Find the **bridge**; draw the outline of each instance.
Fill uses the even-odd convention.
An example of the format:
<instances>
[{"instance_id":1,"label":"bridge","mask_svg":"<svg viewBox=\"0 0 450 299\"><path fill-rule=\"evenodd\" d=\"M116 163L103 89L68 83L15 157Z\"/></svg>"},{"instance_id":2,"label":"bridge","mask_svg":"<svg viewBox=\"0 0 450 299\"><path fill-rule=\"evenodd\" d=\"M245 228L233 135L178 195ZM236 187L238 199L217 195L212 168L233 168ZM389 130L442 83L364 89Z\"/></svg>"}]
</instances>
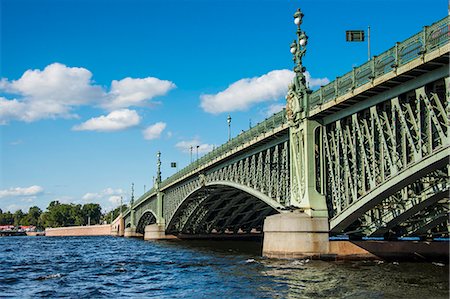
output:
<instances>
[{"instance_id":1,"label":"bridge","mask_svg":"<svg viewBox=\"0 0 450 299\"><path fill-rule=\"evenodd\" d=\"M137 199L132 198L130 208L119 216L111 226L117 235L150 239L202 237L236 237L264 235L263 255L271 256L327 254L329 237L346 235L350 238L377 237L389 240L408 237L429 238L448 238L449 224L449 119L450 107L449 51L449 17L445 17L365 63L315 91L311 91L306 84L302 59L306 53L307 35L301 28L303 13L299 10L293 15L297 29L297 40L290 46L293 56L295 77L286 96L286 108L207 154L163 181L160 170L161 160L158 152L158 168L153 188Z\"/></svg>"}]
</instances>

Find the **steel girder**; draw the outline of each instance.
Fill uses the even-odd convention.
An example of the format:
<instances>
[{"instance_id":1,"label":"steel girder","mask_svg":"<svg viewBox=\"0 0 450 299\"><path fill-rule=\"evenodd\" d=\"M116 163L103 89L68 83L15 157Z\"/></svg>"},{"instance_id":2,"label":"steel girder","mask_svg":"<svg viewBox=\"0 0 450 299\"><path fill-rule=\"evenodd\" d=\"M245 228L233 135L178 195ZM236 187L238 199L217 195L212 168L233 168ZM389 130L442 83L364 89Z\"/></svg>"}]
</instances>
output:
<instances>
[{"instance_id":1,"label":"steel girder","mask_svg":"<svg viewBox=\"0 0 450 299\"><path fill-rule=\"evenodd\" d=\"M401 233L405 231L398 228L407 226L408 220L415 217L426 209L436 205L448 204L450 185L447 167L442 170L434 171L426 175L384 200L378 205L364 214L360 219L362 231L365 235L378 236L382 236L392 231ZM398 235L400 238L402 235Z\"/></svg>"},{"instance_id":2,"label":"steel girder","mask_svg":"<svg viewBox=\"0 0 450 299\"><path fill-rule=\"evenodd\" d=\"M327 169L327 189L329 209L332 217L330 227L333 232L344 232L355 229L360 232L370 226L369 233L379 233L389 220L383 218L383 212L368 212L376 207L397 200L402 202L405 207L412 204L414 199L402 193L411 188L413 183L424 178L448 164L449 154L449 121L448 117L450 109L448 77L381 103L330 124L326 126L323 140ZM418 196L419 200L416 204L432 201L433 196L425 193ZM406 215L399 210L395 213ZM441 186L446 190L446 186Z\"/></svg>"}]
</instances>

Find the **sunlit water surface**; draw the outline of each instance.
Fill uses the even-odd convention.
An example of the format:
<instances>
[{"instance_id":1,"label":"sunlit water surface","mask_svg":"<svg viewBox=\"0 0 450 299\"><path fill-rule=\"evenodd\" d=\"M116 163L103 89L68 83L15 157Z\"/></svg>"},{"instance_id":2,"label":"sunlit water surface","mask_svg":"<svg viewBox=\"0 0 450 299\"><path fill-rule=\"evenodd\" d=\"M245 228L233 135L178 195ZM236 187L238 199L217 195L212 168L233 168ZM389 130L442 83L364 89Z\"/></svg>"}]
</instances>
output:
<instances>
[{"instance_id":1,"label":"sunlit water surface","mask_svg":"<svg viewBox=\"0 0 450 299\"><path fill-rule=\"evenodd\" d=\"M148 242L141 240L110 237L5 237L0 239L0 297L63 297L82 298L117 297L198 298L449 298L449 266L434 263L398 263L374 261L342 262L333 262L298 260L269 260L260 257L260 246L256 243L215 241L211 242L188 241Z\"/></svg>"}]
</instances>

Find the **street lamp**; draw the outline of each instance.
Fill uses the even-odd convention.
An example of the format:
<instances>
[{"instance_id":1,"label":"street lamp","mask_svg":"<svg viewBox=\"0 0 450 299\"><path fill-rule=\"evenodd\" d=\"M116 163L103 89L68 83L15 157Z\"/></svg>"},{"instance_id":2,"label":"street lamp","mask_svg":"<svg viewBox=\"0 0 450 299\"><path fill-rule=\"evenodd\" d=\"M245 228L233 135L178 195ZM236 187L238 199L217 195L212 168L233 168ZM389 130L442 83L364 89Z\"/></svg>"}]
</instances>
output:
<instances>
[{"instance_id":1,"label":"street lamp","mask_svg":"<svg viewBox=\"0 0 450 299\"><path fill-rule=\"evenodd\" d=\"M231 117L229 114L227 118L228 128L228 141L232 140L231 139Z\"/></svg>"},{"instance_id":2,"label":"street lamp","mask_svg":"<svg viewBox=\"0 0 450 299\"><path fill-rule=\"evenodd\" d=\"M310 91L307 85L305 73L306 69L303 65L302 60L306 52L306 49L308 38L306 34L300 27L304 15L299 8L294 14L294 23L297 27L296 36L297 34L297 39L292 42L290 46L290 51L293 56L295 77L294 78L293 83L289 88L287 99L288 100L287 111L290 121L297 119L297 115L306 108L308 99L307 98Z\"/></svg>"},{"instance_id":3,"label":"street lamp","mask_svg":"<svg viewBox=\"0 0 450 299\"><path fill-rule=\"evenodd\" d=\"M199 157L199 155L198 157L199 153L199 147L201 146L197 145L196 147L196 151L197 161Z\"/></svg>"},{"instance_id":4,"label":"street lamp","mask_svg":"<svg viewBox=\"0 0 450 299\"><path fill-rule=\"evenodd\" d=\"M304 15L299 8L295 13L294 16L294 23L298 26L300 26L302 22L302 19Z\"/></svg>"},{"instance_id":5,"label":"street lamp","mask_svg":"<svg viewBox=\"0 0 450 299\"><path fill-rule=\"evenodd\" d=\"M158 185L161 181L161 153L159 150L157 153L157 174L156 179L158 183Z\"/></svg>"}]
</instances>

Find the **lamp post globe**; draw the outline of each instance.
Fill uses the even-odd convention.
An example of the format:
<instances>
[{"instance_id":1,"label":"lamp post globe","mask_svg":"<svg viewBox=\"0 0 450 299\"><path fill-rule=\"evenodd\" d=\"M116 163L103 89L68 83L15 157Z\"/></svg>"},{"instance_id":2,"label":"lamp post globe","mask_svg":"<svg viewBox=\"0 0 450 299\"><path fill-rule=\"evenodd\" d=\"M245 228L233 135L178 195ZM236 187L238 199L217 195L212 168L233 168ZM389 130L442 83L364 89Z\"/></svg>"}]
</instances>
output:
<instances>
[{"instance_id":1,"label":"lamp post globe","mask_svg":"<svg viewBox=\"0 0 450 299\"><path fill-rule=\"evenodd\" d=\"M298 27L302 22L302 20L303 14L299 8L294 14L294 22Z\"/></svg>"},{"instance_id":2,"label":"lamp post globe","mask_svg":"<svg viewBox=\"0 0 450 299\"><path fill-rule=\"evenodd\" d=\"M231 140L231 117L229 114L227 118L228 128L228 141Z\"/></svg>"},{"instance_id":3,"label":"lamp post globe","mask_svg":"<svg viewBox=\"0 0 450 299\"><path fill-rule=\"evenodd\" d=\"M299 43L302 47L306 46L307 42L307 38L306 37L301 39L300 39Z\"/></svg>"},{"instance_id":4,"label":"lamp post globe","mask_svg":"<svg viewBox=\"0 0 450 299\"><path fill-rule=\"evenodd\" d=\"M290 50L291 54L295 54L297 50L297 44L295 40L294 40L292 44L290 46Z\"/></svg>"}]
</instances>

